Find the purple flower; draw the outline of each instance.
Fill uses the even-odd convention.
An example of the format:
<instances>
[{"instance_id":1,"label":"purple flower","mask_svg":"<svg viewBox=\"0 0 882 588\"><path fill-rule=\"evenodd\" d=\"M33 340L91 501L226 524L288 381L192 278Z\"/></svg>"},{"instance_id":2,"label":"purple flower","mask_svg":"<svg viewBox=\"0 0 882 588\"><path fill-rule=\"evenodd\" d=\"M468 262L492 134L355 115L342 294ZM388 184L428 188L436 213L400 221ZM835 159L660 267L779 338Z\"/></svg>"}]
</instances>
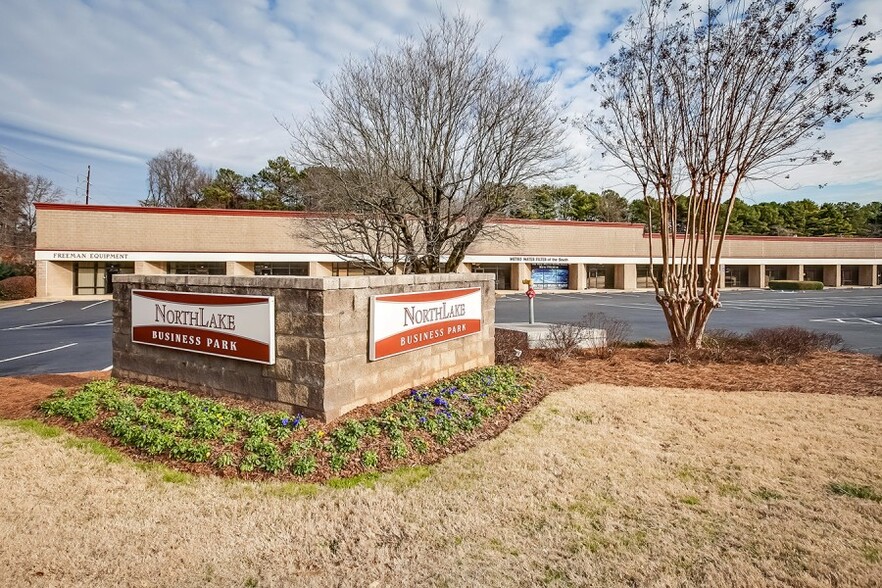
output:
<instances>
[{"instance_id":1,"label":"purple flower","mask_svg":"<svg viewBox=\"0 0 882 588\"><path fill-rule=\"evenodd\" d=\"M298 414L295 418L292 423L292 427L297 427L300 423L302 419L302 415Z\"/></svg>"},{"instance_id":2,"label":"purple flower","mask_svg":"<svg viewBox=\"0 0 882 588\"><path fill-rule=\"evenodd\" d=\"M447 401L440 397L436 397L432 403L436 406L448 406L448 405Z\"/></svg>"},{"instance_id":3,"label":"purple flower","mask_svg":"<svg viewBox=\"0 0 882 588\"><path fill-rule=\"evenodd\" d=\"M283 427L287 426L289 422L289 420L286 416L281 419L281 423Z\"/></svg>"},{"instance_id":4,"label":"purple flower","mask_svg":"<svg viewBox=\"0 0 882 588\"><path fill-rule=\"evenodd\" d=\"M424 424L425 423L427 422L427 418L424 416L422 417L420 417L419 422Z\"/></svg>"}]
</instances>

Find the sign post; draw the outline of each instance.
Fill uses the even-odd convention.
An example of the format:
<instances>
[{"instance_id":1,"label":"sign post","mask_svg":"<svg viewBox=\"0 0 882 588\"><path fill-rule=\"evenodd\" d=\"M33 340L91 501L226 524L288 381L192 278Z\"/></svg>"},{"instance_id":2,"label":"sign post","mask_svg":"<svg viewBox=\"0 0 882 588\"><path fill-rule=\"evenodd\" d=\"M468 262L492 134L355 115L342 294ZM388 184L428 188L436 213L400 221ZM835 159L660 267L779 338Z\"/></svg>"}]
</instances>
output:
<instances>
[{"instance_id":1,"label":"sign post","mask_svg":"<svg viewBox=\"0 0 882 588\"><path fill-rule=\"evenodd\" d=\"M528 288L526 292L526 295L529 301L529 324L534 324L534 299L536 294L534 289L532 287L532 280L526 279L523 283L527 284Z\"/></svg>"}]
</instances>

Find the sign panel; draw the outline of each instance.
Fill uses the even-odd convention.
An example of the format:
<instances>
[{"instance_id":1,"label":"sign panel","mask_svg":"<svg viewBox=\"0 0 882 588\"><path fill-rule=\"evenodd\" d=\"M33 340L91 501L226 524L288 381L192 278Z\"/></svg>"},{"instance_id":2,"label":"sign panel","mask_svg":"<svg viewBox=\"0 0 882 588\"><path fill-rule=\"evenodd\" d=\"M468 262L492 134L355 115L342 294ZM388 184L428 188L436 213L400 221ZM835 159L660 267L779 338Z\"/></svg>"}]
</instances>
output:
<instances>
[{"instance_id":1,"label":"sign panel","mask_svg":"<svg viewBox=\"0 0 882 588\"><path fill-rule=\"evenodd\" d=\"M370 360L378 360L480 332L482 327L482 305L481 288L470 288L372 296L370 312Z\"/></svg>"},{"instance_id":2,"label":"sign panel","mask_svg":"<svg viewBox=\"0 0 882 588\"><path fill-rule=\"evenodd\" d=\"M133 290L131 300L132 342L266 364L275 364L274 297L139 290Z\"/></svg>"}]
</instances>

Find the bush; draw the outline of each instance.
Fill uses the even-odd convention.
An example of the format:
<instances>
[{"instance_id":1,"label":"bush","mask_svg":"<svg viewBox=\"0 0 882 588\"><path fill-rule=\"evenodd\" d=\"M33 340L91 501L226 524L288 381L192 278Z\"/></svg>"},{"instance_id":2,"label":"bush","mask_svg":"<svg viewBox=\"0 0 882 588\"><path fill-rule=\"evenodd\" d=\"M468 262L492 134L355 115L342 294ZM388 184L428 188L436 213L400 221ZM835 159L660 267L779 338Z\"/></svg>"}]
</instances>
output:
<instances>
[{"instance_id":1,"label":"bush","mask_svg":"<svg viewBox=\"0 0 882 588\"><path fill-rule=\"evenodd\" d=\"M604 313L589 313L584 315L581 322L588 328L595 329L601 329L605 331L605 336L604 345L594 347L593 352L597 357L606 358L610 358L614 356L616 352L627 344L627 340L631 333L631 325L626 321L608 316Z\"/></svg>"},{"instance_id":2,"label":"bush","mask_svg":"<svg viewBox=\"0 0 882 588\"><path fill-rule=\"evenodd\" d=\"M824 286L822 282L814 281L781 280L780 280L769 280L769 287L771 290L792 291L823 290Z\"/></svg>"},{"instance_id":3,"label":"bush","mask_svg":"<svg viewBox=\"0 0 882 588\"><path fill-rule=\"evenodd\" d=\"M550 325L544 346L553 360L557 362L563 361L569 357L577 350L581 348L582 344L592 337L592 331L585 325L581 323L560 323Z\"/></svg>"},{"instance_id":4,"label":"bush","mask_svg":"<svg viewBox=\"0 0 882 588\"><path fill-rule=\"evenodd\" d=\"M10 277L21 276L34 275L34 268L33 264L0 262L0 281Z\"/></svg>"},{"instance_id":5,"label":"bush","mask_svg":"<svg viewBox=\"0 0 882 588\"><path fill-rule=\"evenodd\" d=\"M31 298L36 295L35 286L35 278L31 276L15 276L0 280L0 300L17 300Z\"/></svg>"},{"instance_id":6,"label":"bush","mask_svg":"<svg viewBox=\"0 0 882 588\"><path fill-rule=\"evenodd\" d=\"M840 335L831 333L821 333L812 331L799 327L788 327L762 328L750 332L745 338L748 342L760 359L772 364L793 363L817 351L829 351L842 346L843 340Z\"/></svg>"}]
</instances>

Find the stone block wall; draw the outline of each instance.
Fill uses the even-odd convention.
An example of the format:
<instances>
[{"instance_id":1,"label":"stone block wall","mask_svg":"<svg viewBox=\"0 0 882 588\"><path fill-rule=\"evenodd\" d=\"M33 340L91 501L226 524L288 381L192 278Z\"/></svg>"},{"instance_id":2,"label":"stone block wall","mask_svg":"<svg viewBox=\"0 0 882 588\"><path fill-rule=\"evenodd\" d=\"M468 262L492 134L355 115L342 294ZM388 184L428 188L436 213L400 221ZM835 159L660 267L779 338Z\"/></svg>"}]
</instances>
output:
<instances>
[{"instance_id":1,"label":"stone block wall","mask_svg":"<svg viewBox=\"0 0 882 588\"><path fill-rule=\"evenodd\" d=\"M425 275L344 277L334 278L261 276L249 277L224 276L142 275L117 275L114 281L113 376L123 379L259 399L294 413L332 420L364 404L380 402L401 391L494 362L495 293L492 274L433 274ZM131 342L131 291L135 289L265 296L275 296L276 364L265 365ZM464 288L480 286L482 293L482 332L373 362L368 360L370 296L376 295Z\"/></svg>"}]
</instances>

